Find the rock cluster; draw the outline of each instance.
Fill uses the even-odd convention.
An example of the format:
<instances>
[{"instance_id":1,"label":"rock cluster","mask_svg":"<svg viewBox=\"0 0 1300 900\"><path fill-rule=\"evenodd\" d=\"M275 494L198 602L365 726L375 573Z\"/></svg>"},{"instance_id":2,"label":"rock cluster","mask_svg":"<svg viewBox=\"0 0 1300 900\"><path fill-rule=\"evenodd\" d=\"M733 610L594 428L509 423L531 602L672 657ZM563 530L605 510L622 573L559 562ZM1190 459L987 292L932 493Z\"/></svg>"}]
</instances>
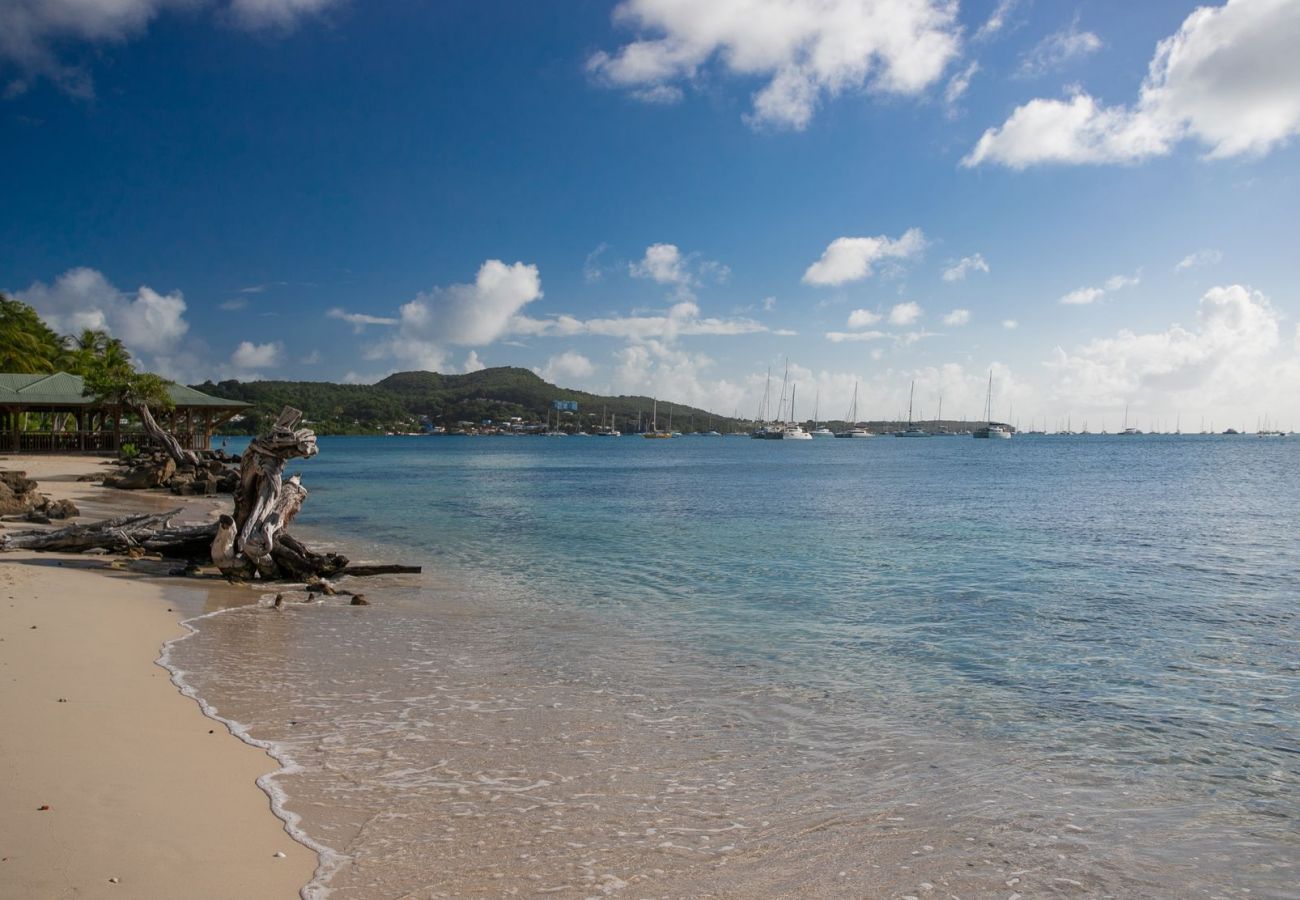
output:
<instances>
[{"instance_id":1,"label":"rock cluster","mask_svg":"<svg viewBox=\"0 0 1300 900\"><path fill-rule=\"evenodd\" d=\"M26 477L26 473L21 471L0 471L0 515L20 516L29 521L47 523L51 520L78 516L80 512L70 500L57 501L37 491L37 482Z\"/></svg>"},{"instance_id":2,"label":"rock cluster","mask_svg":"<svg viewBox=\"0 0 1300 900\"><path fill-rule=\"evenodd\" d=\"M179 466L169 457L159 450L119 464L129 467L123 475L105 477L103 482L106 486L129 490L167 488L174 494L185 496L199 496L234 493L239 481L239 456L226 454L222 451L207 452L199 466Z\"/></svg>"}]
</instances>

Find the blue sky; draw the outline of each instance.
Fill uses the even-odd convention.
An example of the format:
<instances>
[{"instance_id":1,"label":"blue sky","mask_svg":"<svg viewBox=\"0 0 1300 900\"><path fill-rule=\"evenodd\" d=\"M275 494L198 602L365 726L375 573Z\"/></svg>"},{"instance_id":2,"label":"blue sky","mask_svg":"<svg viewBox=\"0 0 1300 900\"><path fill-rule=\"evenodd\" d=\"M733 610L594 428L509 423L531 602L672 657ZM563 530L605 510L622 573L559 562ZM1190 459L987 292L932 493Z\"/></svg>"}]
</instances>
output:
<instances>
[{"instance_id":1,"label":"blue sky","mask_svg":"<svg viewBox=\"0 0 1300 900\"><path fill-rule=\"evenodd\" d=\"M370 381L401 369L525 365L566 386L658 396L753 415L766 371L789 362L804 399L820 395L824 416L842 416L856 380L868 416L896 415L914 379L923 413L978 416L992 368L1000 415L1116 428L1127 404L1136 420L1252 426L1264 414L1300 428L1300 222L1295 133L1300 130L1300 2L1239 0L1224 4L913 0L756 0L437 4L343 0L16 0L0 12L0 169L8 213L0 227L0 288L32 303L59 329L100 324L122 337L146 364L181 380L264 377Z\"/></svg>"}]
</instances>

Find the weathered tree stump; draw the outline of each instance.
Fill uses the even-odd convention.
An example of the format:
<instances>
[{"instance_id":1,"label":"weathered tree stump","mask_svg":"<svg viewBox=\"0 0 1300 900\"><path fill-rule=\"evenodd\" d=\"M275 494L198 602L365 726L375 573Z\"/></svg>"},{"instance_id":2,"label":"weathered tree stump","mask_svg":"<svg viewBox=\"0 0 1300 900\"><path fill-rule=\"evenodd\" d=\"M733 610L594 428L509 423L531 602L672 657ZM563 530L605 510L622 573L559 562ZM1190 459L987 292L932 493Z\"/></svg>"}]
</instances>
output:
<instances>
[{"instance_id":1,"label":"weathered tree stump","mask_svg":"<svg viewBox=\"0 0 1300 900\"><path fill-rule=\"evenodd\" d=\"M286 531L308 495L297 474L285 479L284 468L289 459L312 457L318 452L314 431L296 427L302 412L286 406L268 434L254 439L242 457L233 515L222 515L217 523L174 527L169 520L181 511L123 516L92 524L79 524L51 532L35 531L0 535L0 551L21 549L78 552L94 549L115 552L156 552L163 556L191 560L210 559L229 580L256 578L278 581L304 581L350 575L361 576L400 573L420 573L421 567L385 564L352 566L343 554L313 552Z\"/></svg>"}]
</instances>

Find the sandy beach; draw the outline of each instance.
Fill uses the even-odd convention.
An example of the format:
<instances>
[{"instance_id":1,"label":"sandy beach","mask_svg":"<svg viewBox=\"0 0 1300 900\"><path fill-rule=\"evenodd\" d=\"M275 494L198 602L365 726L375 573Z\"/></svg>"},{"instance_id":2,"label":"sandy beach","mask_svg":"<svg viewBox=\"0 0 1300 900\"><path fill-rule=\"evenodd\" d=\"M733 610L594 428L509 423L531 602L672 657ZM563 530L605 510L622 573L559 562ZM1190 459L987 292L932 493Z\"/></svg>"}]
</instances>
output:
<instances>
[{"instance_id":1,"label":"sandy beach","mask_svg":"<svg viewBox=\"0 0 1300 900\"><path fill-rule=\"evenodd\" d=\"M0 842L0 896L32 898L77 897L187 898L294 897L311 878L316 856L290 838L255 779L277 768L273 759L230 734L173 685L167 671L155 663L165 642L186 632L169 601L166 582L114 569L102 558L16 552L0 556ZM100 470L100 459L91 457L12 457L0 461L1 468L25 470L46 494L74 499L86 518L97 518L115 507L166 502L169 498L130 495L75 481L77 475ZM214 501L191 503L186 517L209 515Z\"/></svg>"}]
</instances>

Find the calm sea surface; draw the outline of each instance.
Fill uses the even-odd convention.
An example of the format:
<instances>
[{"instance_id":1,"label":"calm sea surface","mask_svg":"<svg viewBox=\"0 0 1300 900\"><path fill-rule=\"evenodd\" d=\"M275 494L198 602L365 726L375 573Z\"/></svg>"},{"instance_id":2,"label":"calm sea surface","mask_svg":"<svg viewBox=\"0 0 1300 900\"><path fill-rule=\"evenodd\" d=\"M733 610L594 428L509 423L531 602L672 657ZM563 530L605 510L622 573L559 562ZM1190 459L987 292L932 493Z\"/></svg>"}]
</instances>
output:
<instances>
[{"instance_id":1,"label":"calm sea surface","mask_svg":"<svg viewBox=\"0 0 1300 900\"><path fill-rule=\"evenodd\" d=\"M327 850L309 896L811 897L1004 896L1300 897L1300 437L1018 437L1009 442L951 439L771 442L734 438L322 438L320 457L300 465L310 496L295 530L364 558L424 563L424 576L356 580L373 605L351 608L342 601L238 608L195 621L196 634L172 647L171 660L202 699L291 763L272 785L306 837Z\"/></svg>"}]
</instances>

